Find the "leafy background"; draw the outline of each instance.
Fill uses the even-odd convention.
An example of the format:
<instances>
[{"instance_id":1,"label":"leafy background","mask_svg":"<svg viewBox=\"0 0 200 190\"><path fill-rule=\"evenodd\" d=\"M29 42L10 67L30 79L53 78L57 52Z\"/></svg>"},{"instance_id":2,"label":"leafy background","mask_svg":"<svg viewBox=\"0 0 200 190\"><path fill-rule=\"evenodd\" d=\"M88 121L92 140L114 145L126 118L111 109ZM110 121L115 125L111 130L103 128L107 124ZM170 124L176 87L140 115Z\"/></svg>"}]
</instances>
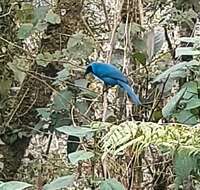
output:
<instances>
[{"instance_id":1,"label":"leafy background","mask_svg":"<svg viewBox=\"0 0 200 190\"><path fill-rule=\"evenodd\" d=\"M0 40L1 49L0 59L1 63L0 74L0 189L43 189L47 190L56 189L132 189L183 189L187 190L200 188L199 177L199 131L200 103L199 24L198 14L200 7L198 0L188 1L177 0L173 1L123 1L66 1L21 1L3 0L0 4L0 26L1 33ZM86 66L90 60L97 60L112 63L122 70L128 77L130 83L141 97L143 105L139 107L132 105L124 94L116 86L104 94L102 84L90 76L85 80L83 76Z\"/></svg>"}]
</instances>

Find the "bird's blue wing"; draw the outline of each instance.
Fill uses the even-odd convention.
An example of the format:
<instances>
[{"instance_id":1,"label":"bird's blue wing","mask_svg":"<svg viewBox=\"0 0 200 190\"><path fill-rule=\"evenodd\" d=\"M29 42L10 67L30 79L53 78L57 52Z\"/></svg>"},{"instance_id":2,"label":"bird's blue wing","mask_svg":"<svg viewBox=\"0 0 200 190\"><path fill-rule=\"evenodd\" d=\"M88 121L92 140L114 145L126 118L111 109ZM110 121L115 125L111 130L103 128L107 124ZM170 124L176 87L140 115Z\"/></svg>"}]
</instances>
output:
<instances>
[{"instance_id":1,"label":"bird's blue wing","mask_svg":"<svg viewBox=\"0 0 200 190\"><path fill-rule=\"evenodd\" d=\"M116 67L110 64L102 63L95 62L95 64L93 61L92 65L93 71L96 76L101 79L106 78L111 78L115 80L119 80L124 82L127 83L128 83L128 80L127 79L120 70Z\"/></svg>"}]
</instances>

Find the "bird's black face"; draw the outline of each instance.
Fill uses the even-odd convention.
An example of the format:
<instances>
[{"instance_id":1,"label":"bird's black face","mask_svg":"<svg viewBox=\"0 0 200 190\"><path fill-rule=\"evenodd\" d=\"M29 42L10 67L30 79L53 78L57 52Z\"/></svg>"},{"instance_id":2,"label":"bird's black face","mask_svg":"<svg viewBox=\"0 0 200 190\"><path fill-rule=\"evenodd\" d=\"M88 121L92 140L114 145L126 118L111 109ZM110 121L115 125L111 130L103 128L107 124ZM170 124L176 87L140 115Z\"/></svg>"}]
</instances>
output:
<instances>
[{"instance_id":1,"label":"bird's black face","mask_svg":"<svg viewBox=\"0 0 200 190\"><path fill-rule=\"evenodd\" d=\"M88 66L85 72L84 76L85 78L88 73L93 73L92 66L90 66L92 65Z\"/></svg>"}]
</instances>

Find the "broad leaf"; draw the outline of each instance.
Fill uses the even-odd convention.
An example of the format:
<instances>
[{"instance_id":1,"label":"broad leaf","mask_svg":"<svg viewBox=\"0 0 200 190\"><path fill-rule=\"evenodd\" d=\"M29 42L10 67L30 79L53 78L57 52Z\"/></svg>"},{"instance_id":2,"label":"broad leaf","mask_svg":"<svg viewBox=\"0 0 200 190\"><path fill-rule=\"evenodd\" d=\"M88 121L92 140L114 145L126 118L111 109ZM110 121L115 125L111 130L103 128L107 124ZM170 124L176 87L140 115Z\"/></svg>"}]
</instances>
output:
<instances>
[{"instance_id":1,"label":"broad leaf","mask_svg":"<svg viewBox=\"0 0 200 190\"><path fill-rule=\"evenodd\" d=\"M101 182L100 186L100 190L125 190L125 187L119 182L115 179L106 179L106 180Z\"/></svg>"},{"instance_id":2,"label":"broad leaf","mask_svg":"<svg viewBox=\"0 0 200 190\"><path fill-rule=\"evenodd\" d=\"M23 182L15 181L11 181L9 182L1 183L0 185L0 189L3 190L24 190L24 189L32 186L33 185Z\"/></svg>"},{"instance_id":3,"label":"broad leaf","mask_svg":"<svg viewBox=\"0 0 200 190\"><path fill-rule=\"evenodd\" d=\"M185 110L189 110L194 109L200 107L200 99L192 98L187 104Z\"/></svg>"},{"instance_id":4,"label":"broad leaf","mask_svg":"<svg viewBox=\"0 0 200 190\"><path fill-rule=\"evenodd\" d=\"M192 55L192 56L196 55L200 55L200 50L196 50L192 47L178 47L180 48L176 48L175 56L178 57L182 56L183 55Z\"/></svg>"},{"instance_id":5,"label":"broad leaf","mask_svg":"<svg viewBox=\"0 0 200 190\"><path fill-rule=\"evenodd\" d=\"M186 92L186 88L181 89L174 97L172 97L162 110L163 117L167 118L171 116L174 112L176 109L176 107L179 102L185 93Z\"/></svg>"},{"instance_id":6,"label":"broad leaf","mask_svg":"<svg viewBox=\"0 0 200 190\"><path fill-rule=\"evenodd\" d=\"M72 164L76 164L80 161L88 160L89 159L93 157L94 157L94 153L88 151L82 150L81 151L77 151L69 154L68 156L70 161Z\"/></svg>"},{"instance_id":7,"label":"broad leaf","mask_svg":"<svg viewBox=\"0 0 200 190\"><path fill-rule=\"evenodd\" d=\"M182 110L178 112L173 115L177 120L179 123L187 124L190 125L194 125L198 123L198 118L191 112L187 110Z\"/></svg>"},{"instance_id":8,"label":"broad leaf","mask_svg":"<svg viewBox=\"0 0 200 190\"><path fill-rule=\"evenodd\" d=\"M92 137L94 133L96 130L94 129L82 127L65 126L60 127L55 129L58 130L60 132L64 133L68 135L75 136L80 138L85 137Z\"/></svg>"},{"instance_id":9,"label":"broad leaf","mask_svg":"<svg viewBox=\"0 0 200 190\"><path fill-rule=\"evenodd\" d=\"M187 76L187 70L191 68L196 66L200 67L200 65L198 61L194 60L187 62L182 62L171 67L156 77L153 81L153 83L160 82L164 82L168 77L168 76L173 79L179 78L183 78Z\"/></svg>"},{"instance_id":10,"label":"broad leaf","mask_svg":"<svg viewBox=\"0 0 200 190\"><path fill-rule=\"evenodd\" d=\"M44 185L43 189L46 190L57 190L72 186L75 180L75 176L71 175L67 176L60 177L54 180L49 184Z\"/></svg>"},{"instance_id":11,"label":"broad leaf","mask_svg":"<svg viewBox=\"0 0 200 190\"><path fill-rule=\"evenodd\" d=\"M61 91L55 95L53 102L53 108L58 111L61 110L67 110L69 109L71 104L70 105L73 96L72 92L67 89L65 89Z\"/></svg>"},{"instance_id":12,"label":"broad leaf","mask_svg":"<svg viewBox=\"0 0 200 190\"><path fill-rule=\"evenodd\" d=\"M77 34L72 35L68 41L67 46L67 48L68 56L75 59L84 59L88 58L88 56L92 53L95 46L94 40L93 39L89 37L84 34L80 33L75 33Z\"/></svg>"}]
</instances>

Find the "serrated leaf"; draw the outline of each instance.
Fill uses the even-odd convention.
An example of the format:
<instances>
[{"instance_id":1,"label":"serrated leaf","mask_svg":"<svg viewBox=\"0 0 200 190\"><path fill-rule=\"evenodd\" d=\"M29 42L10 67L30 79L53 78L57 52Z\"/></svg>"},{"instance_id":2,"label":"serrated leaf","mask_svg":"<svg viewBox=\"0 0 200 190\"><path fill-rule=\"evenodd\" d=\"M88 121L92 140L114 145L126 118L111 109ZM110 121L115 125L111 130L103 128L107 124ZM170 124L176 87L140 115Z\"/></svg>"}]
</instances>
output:
<instances>
[{"instance_id":1,"label":"serrated leaf","mask_svg":"<svg viewBox=\"0 0 200 190\"><path fill-rule=\"evenodd\" d=\"M72 186L75 180L75 176L73 175L68 175L70 176L66 176L60 177L52 181L51 183L44 185L43 189L46 190L57 190L68 187Z\"/></svg>"},{"instance_id":2,"label":"serrated leaf","mask_svg":"<svg viewBox=\"0 0 200 190\"><path fill-rule=\"evenodd\" d=\"M81 151L77 151L69 154L68 156L70 161L72 164L76 164L80 161L84 161L89 159L93 157L94 157L94 153L88 151L82 150Z\"/></svg>"},{"instance_id":3,"label":"serrated leaf","mask_svg":"<svg viewBox=\"0 0 200 190\"><path fill-rule=\"evenodd\" d=\"M32 186L33 185L23 182L15 181L11 181L9 182L1 183L0 185L0 189L3 190L24 190L24 189Z\"/></svg>"},{"instance_id":4,"label":"serrated leaf","mask_svg":"<svg viewBox=\"0 0 200 190\"><path fill-rule=\"evenodd\" d=\"M178 103L181 99L185 93L186 92L186 88L181 89L174 97L172 97L162 110L163 117L166 118L170 117L174 112L176 109L176 107Z\"/></svg>"},{"instance_id":5,"label":"serrated leaf","mask_svg":"<svg viewBox=\"0 0 200 190\"><path fill-rule=\"evenodd\" d=\"M49 10L46 16L46 19L45 20L50 23L53 24L60 24L61 20L59 15L55 13L51 10Z\"/></svg>"},{"instance_id":6,"label":"serrated leaf","mask_svg":"<svg viewBox=\"0 0 200 190\"><path fill-rule=\"evenodd\" d=\"M84 127L79 127L67 126L63 126L55 129L58 130L60 132L64 133L68 135L75 136L80 138L85 137L89 137L93 136L93 135L96 130L97 129L93 129Z\"/></svg>"},{"instance_id":7,"label":"serrated leaf","mask_svg":"<svg viewBox=\"0 0 200 190\"><path fill-rule=\"evenodd\" d=\"M33 24L29 23L24 23L26 24L22 24L19 29L17 35L18 38L22 40L23 40L29 37L31 33L33 30Z\"/></svg>"},{"instance_id":8,"label":"serrated leaf","mask_svg":"<svg viewBox=\"0 0 200 190\"><path fill-rule=\"evenodd\" d=\"M115 179L106 179L106 180L101 182L100 186L100 190L125 190L125 187L119 182Z\"/></svg>"}]
</instances>

